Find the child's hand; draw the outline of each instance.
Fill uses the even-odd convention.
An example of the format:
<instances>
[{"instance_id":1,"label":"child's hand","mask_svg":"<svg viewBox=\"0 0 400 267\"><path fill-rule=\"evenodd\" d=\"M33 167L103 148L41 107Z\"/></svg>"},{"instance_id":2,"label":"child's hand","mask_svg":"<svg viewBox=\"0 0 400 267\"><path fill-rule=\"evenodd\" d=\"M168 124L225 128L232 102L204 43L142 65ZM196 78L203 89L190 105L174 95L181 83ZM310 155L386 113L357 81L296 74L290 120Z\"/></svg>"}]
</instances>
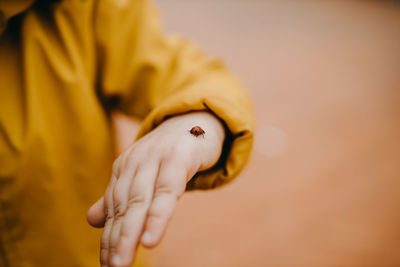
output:
<instances>
[{"instance_id":1,"label":"child's hand","mask_svg":"<svg viewBox=\"0 0 400 267\"><path fill-rule=\"evenodd\" d=\"M133 144L115 160L111 179L104 196L90 208L87 215L88 221L92 226L99 227L104 226L101 241L100 261L102 266L129 266L134 260L137 247L140 242L147 247L152 247L158 244L166 228L167 223L175 208L178 198L184 193L186 184L196 172L210 168L217 162L220 156L225 135L221 122L208 112L194 112L168 119L148 134ZM193 126L200 126L206 133L196 137L189 132Z\"/></svg>"}]
</instances>

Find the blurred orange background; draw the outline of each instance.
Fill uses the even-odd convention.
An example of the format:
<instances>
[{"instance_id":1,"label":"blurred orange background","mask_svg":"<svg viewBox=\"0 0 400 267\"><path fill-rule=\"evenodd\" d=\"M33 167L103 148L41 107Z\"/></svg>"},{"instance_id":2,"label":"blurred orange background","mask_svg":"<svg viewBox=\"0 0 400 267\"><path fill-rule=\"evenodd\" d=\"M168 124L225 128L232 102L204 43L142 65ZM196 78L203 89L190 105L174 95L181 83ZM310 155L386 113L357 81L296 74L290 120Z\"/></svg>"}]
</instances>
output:
<instances>
[{"instance_id":1,"label":"blurred orange background","mask_svg":"<svg viewBox=\"0 0 400 267\"><path fill-rule=\"evenodd\" d=\"M163 18L166 32L183 34L201 46L208 54L222 58L247 86L254 101L257 124L255 144L250 162L240 176L228 186L212 191L188 193L182 198L161 245L145 252L152 266L230 266L400 266L400 4L395 2L367 1L271 1L255 0L203 1L156 0L157 5ZM121 148L126 147L137 129L139 123L116 114L116 131Z\"/></svg>"}]
</instances>

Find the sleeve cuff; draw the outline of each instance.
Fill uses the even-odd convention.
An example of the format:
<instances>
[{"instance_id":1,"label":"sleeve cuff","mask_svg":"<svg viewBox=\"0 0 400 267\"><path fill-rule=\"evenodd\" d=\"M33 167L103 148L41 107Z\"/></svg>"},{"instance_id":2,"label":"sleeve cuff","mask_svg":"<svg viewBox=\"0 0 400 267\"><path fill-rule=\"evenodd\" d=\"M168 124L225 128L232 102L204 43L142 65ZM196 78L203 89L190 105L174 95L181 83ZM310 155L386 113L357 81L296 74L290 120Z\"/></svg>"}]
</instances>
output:
<instances>
[{"instance_id":1,"label":"sleeve cuff","mask_svg":"<svg viewBox=\"0 0 400 267\"><path fill-rule=\"evenodd\" d=\"M253 132L254 126L252 109L247 99L243 99L243 103L238 104L233 102L231 98L207 92L198 88L195 90L184 90L170 96L160 104L156 106L144 120L136 139L138 139L145 135L167 118L176 115L192 111L205 110L209 110L224 122L227 128L227 134L222 153L219 161L215 166L205 171L197 173L187 184L187 190L204 189L211 189L226 184L235 178L244 167L249 158L253 142Z\"/></svg>"}]
</instances>

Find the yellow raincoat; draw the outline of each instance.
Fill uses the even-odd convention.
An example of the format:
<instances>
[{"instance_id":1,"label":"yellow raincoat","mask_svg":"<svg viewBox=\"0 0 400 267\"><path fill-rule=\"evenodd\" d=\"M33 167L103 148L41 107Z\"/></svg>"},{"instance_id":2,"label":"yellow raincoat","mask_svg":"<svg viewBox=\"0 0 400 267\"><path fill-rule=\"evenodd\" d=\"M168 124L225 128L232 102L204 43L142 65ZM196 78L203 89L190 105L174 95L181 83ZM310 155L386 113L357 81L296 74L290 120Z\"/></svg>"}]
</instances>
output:
<instances>
[{"instance_id":1,"label":"yellow raincoat","mask_svg":"<svg viewBox=\"0 0 400 267\"><path fill-rule=\"evenodd\" d=\"M109 114L112 109L144 118L139 137L145 135L167 117L188 111L209 109L225 122L229 132L224 153L219 164L212 169L196 175L188 184L188 190L213 188L229 181L241 170L248 158L252 144L253 119L249 100L241 85L225 68L220 62L207 58L195 47L181 38L165 38L160 31L158 17L151 3L145 0L98 0L30 1L0 0L0 266L98 266L100 230L91 228L86 221L85 214L90 205L104 193L115 154Z\"/></svg>"}]
</instances>

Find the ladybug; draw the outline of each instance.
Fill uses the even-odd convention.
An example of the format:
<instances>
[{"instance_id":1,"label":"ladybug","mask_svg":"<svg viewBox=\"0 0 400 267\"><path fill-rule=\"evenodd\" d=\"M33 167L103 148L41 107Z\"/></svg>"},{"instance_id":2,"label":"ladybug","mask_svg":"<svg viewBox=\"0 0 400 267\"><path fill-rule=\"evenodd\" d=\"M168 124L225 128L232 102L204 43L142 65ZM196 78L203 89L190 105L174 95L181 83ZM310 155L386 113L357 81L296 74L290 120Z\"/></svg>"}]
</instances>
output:
<instances>
[{"instance_id":1,"label":"ladybug","mask_svg":"<svg viewBox=\"0 0 400 267\"><path fill-rule=\"evenodd\" d=\"M204 137L205 131L199 126L194 126L190 131L190 133L196 137L200 136L200 135Z\"/></svg>"}]
</instances>

